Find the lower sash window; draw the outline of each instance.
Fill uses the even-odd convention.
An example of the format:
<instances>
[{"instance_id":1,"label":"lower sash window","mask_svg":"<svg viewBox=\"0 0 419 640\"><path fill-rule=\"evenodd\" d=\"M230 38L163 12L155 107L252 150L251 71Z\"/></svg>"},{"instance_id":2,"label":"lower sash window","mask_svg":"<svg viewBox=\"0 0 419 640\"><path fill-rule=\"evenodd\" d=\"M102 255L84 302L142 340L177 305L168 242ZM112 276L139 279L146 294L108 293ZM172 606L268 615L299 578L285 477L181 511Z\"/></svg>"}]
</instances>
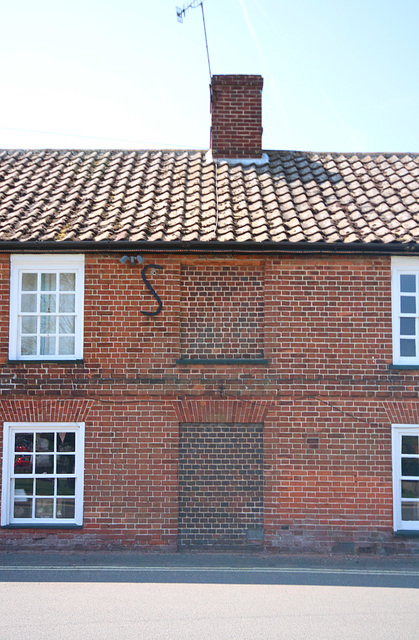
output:
<instances>
[{"instance_id":1,"label":"lower sash window","mask_svg":"<svg viewBox=\"0 0 419 640\"><path fill-rule=\"evenodd\" d=\"M419 531L419 425L392 425L393 466L393 495L394 527L395 531Z\"/></svg>"},{"instance_id":2,"label":"lower sash window","mask_svg":"<svg viewBox=\"0 0 419 640\"><path fill-rule=\"evenodd\" d=\"M84 427L84 423L4 423L2 500L1 521L2 526L12 526L81 525L83 516Z\"/></svg>"}]
</instances>

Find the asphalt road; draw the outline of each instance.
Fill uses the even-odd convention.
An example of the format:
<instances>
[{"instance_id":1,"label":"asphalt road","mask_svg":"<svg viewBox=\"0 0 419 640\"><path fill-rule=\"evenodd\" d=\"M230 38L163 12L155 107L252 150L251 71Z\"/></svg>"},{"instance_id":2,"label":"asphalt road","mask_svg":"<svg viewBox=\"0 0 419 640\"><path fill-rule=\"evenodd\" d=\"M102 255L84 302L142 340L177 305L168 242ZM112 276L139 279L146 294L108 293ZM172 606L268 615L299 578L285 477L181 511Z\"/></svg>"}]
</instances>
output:
<instances>
[{"instance_id":1,"label":"asphalt road","mask_svg":"<svg viewBox=\"0 0 419 640\"><path fill-rule=\"evenodd\" d=\"M72 556L22 553L0 555L0 639L27 638L31 640L117 640L121 639L172 640L213 640L334 639L418 640L419 635L419 559L375 559L261 556L222 554L76 554Z\"/></svg>"}]
</instances>

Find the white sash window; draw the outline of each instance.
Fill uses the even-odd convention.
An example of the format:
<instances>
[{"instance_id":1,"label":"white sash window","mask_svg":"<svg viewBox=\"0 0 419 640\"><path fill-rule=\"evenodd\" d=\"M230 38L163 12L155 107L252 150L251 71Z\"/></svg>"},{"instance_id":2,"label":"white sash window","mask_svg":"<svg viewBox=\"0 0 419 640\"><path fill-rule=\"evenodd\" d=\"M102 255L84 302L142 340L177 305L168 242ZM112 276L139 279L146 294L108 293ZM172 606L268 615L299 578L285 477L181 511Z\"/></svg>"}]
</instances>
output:
<instances>
[{"instance_id":1,"label":"white sash window","mask_svg":"<svg viewBox=\"0 0 419 640\"><path fill-rule=\"evenodd\" d=\"M11 260L10 334L9 349L9 359L14 360L70 360L81 359L83 354L83 307L84 275L84 255L12 255Z\"/></svg>"},{"instance_id":2,"label":"white sash window","mask_svg":"<svg viewBox=\"0 0 419 640\"><path fill-rule=\"evenodd\" d=\"M84 431L84 423L4 423L1 526L55 525L64 527L68 525L81 525L83 517L84 432Z\"/></svg>"},{"instance_id":3,"label":"white sash window","mask_svg":"<svg viewBox=\"0 0 419 640\"><path fill-rule=\"evenodd\" d=\"M393 363L397 365L419 365L419 258L413 257L392 257L392 308L393 340Z\"/></svg>"},{"instance_id":4,"label":"white sash window","mask_svg":"<svg viewBox=\"0 0 419 640\"><path fill-rule=\"evenodd\" d=\"M393 498L394 520L394 530L419 530L419 425L392 425L393 469Z\"/></svg>"}]
</instances>

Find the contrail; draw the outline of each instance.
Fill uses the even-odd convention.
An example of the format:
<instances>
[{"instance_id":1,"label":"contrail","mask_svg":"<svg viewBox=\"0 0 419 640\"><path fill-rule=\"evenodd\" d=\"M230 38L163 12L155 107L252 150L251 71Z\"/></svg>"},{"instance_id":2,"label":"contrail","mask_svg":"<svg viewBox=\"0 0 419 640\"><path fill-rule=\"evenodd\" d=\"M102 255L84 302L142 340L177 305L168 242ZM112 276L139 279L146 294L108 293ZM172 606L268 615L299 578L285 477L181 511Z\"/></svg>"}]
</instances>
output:
<instances>
[{"instance_id":1,"label":"contrail","mask_svg":"<svg viewBox=\"0 0 419 640\"><path fill-rule=\"evenodd\" d=\"M280 111L282 121L289 124L289 120L280 95L274 75L271 73L270 68L266 59L256 33L254 29L243 0L239 0L239 2L245 21L247 25L255 47L265 69L265 76L267 76L273 90L275 100Z\"/></svg>"},{"instance_id":2,"label":"contrail","mask_svg":"<svg viewBox=\"0 0 419 640\"><path fill-rule=\"evenodd\" d=\"M245 5L245 0L238 0L241 9L258 55L264 66L265 70L265 76L269 79L277 106L280 111L280 117L282 122L286 125L290 125L290 120L288 116L281 97L281 93L278 88L274 75L270 72L270 67L265 57L257 35L253 26ZM332 100L329 93L324 91L316 84L316 95L312 95L311 100L317 102L321 102L328 107L329 112L335 120L336 124L346 131L348 136L353 140L355 144L362 148L364 146L362 141L352 127L349 126ZM269 19L269 14L258 0L254 0L257 6L257 10L264 14L267 19ZM291 49L286 54L295 61L295 68L298 69L300 65L299 61ZM276 25L271 22L271 26L276 30Z\"/></svg>"}]
</instances>

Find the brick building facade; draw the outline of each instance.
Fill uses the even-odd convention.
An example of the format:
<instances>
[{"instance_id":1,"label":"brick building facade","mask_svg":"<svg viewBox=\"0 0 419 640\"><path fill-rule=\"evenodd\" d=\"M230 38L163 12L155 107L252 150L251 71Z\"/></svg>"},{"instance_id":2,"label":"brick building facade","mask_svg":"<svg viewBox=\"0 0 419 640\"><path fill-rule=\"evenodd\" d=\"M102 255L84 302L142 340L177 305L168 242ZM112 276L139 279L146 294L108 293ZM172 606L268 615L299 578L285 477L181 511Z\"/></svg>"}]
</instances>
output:
<instances>
[{"instance_id":1,"label":"brick building facade","mask_svg":"<svg viewBox=\"0 0 419 640\"><path fill-rule=\"evenodd\" d=\"M418 276L419 159L415 156L364 156L273 152L258 158L261 143L252 139L250 163L207 158L199 152L5 152L1 157L0 213L3 217L0 262L0 321L2 489L0 548L231 548L379 553L416 552L419 524Z\"/></svg>"}]
</instances>

